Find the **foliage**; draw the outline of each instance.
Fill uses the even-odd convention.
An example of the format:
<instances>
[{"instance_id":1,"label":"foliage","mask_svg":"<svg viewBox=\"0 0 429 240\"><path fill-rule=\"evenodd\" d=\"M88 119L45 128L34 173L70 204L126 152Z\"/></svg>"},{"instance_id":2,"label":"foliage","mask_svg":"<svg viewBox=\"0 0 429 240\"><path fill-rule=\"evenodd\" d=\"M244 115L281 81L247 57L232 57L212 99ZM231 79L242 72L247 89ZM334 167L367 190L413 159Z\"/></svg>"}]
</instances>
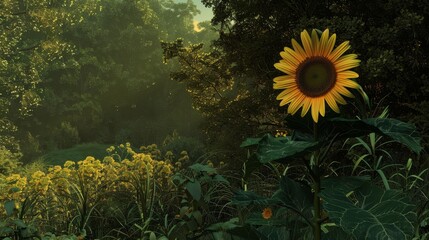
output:
<instances>
[{"instance_id":1,"label":"foliage","mask_svg":"<svg viewBox=\"0 0 429 240\"><path fill-rule=\"evenodd\" d=\"M16 151L10 145L15 144L13 132L20 120L30 115L34 108L40 104L40 90L39 85L48 66L54 62L60 61L63 55L73 55L74 49L72 45L63 40L62 35L64 28L78 24L88 17L95 14L98 10L98 1L59 1L52 5L50 1L41 0L18 3L13 1L1 1L0 6L2 10L0 17L0 38L3 44L0 50L0 71L1 75L0 82L1 89L0 96L0 121L8 123L2 125L0 145L4 145L10 149Z\"/></svg>"},{"instance_id":2,"label":"foliage","mask_svg":"<svg viewBox=\"0 0 429 240\"><path fill-rule=\"evenodd\" d=\"M300 183L283 176L278 190L270 197L263 197L251 192L244 191L236 194L233 203L242 206L268 206L282 212L282 216L294 213L300 217L291 222L290 218L286 219L275 214L271 217L266 217L251 211L244 223L250 224L261 233L260 227L266 225L274 228L264 234L274 234L284 228L288 230L283 235L290 239L303 239L310 238L319 239L349 235L347 239L408 239L415 234L416 227L419 223L417 217L417 207L401 190L390 190L389 177L401 176L408 181L414 178L413 185L426 172L423 171L411 178L392 172L387 176L387 167L404 166L405 171L411 168L411 163L386 165L378 154L382 153L387 156L392 156L385 150L381 149L380 138L375 134L380 134L404 145L417 154L423 150L420 144L421 137L416 131L414 125L389 118L376 118L348 119L328 116L325 120L313 125L313 131L307 124L305 119L299 122L293 117L288 118L290 126L294 126L294 133L290 136L278 135L274 137L268 134L261 138L251 138L244 141L241 147L256 147L254 154L250 155L249 162L258 161L261 165L276 161L286 165L296 164L303 165L308 169ZM368 165L365 171L374 171L380 175L386 190L382 190L375 184L371 184L368 177L330 177L326 170L331 164L335 163L333 145L349 137L357 137L357 143L349 148L355 151L361 146L367 152L357 156L355 164L351 166L352 172L359 166L362 161ZM424 193L416 192L421 201L418 206L425 205ZM370 143L366 143L360 136L369 134ZM311 232L313 236L305 236L300 232ZM408 190L410 185L406 184Z\"/></svg>"},{"instance_id":3,"label":"foliage","mask_svg":"<svg viewBox=\"0 0 429 240\"><path fill-rule=\"evenodd\" d=\"M193 40L210 41L214 36L206 33L209 31L194 32L192 18L198 11L192 1L177 3L172 1L132 0L109 1L105 0L89 1L60 1L53 4L49 1L42 1L30 1L20 4L9 1L2 2L0 6L3 10L0 17L0 38L8 44L3 44L0 50L0 71L1 75L0 112L0 144L14 152L24 152L25 163L41 154L59 148L67 148L79 143L95 142L120 142L131 141L137 144L146 144L163 141L161 137L176 129L187 135L195 135L195 130L192 126L198 124L199 116L190 106L190 101L182 86L170 80L167 72L176 66L165 66L162 62L162 51L159 45L160 40L172 40L180 36ZM33 137L36 148L30 147L20 148L19 143L27 146L28 135Z\"/></svg>"},{"instance_id":4,"label":"foliage","mask_svg":"<svg viewBox=\"0 0 429 240\"><path fill-rule=\"evenodd\" d=\"M211 235L213 231L209 231L211 224L215 223L219 217L226 214L222 210L229 201L232 194L230 188L229 182L219 174L216 169L208 165L194 164L187 168L187 171L178 173L171 179L177 188L179 193L180 208L179 213L175 216L175 220L167 226L163 226L161 234L170 239L175 239L182 240L193 238L202 238L207 235Z\"/></svg>"},{"instance_id":5,"label":"foliage","mask_svg":"<svg viewBox=\"0 0 429 240\"><path fill-rule=\"evenodd\" d=\"M213 8L214 15L212 22L220 36L209 50L202 51L200 45L187 45L182 41L171 42L164 46L164 55L167 59L177 58L182 68L172 73L172 77L181 82L185 82L195 105L204 115L204 126L209 142L225 147L238 145L236 141L265 132L284 127L283 119L286 113L274 107L275 93L271 91L273 77L278 76L272 64L279 59L278 53L293 38L297 38L302 29L323 29L328 28L338 36L336 41L350 40L353 47L352 52L358 52L362 63L359 70L359 82L374 99L378 110L389 104L392 116L402 120L409 119L416 123L424 138L423 147L427 146L427 122L428 110L426 98L428 86L427 73L429 47L427 26L429 11L424 1L373 1L369 3L365 1L309 1L305 2L293 0L281 1L268 1L202 0L205 5ZM350 116L356 115L357 109L340 109ZM221 131L225 137L218 141L216 137ZM368 116L367 111L362 116Z\"/></svg>"},{"instance_id":6,"label":"foliage","mask_svg":"<svg viewBox=\"0 0 429 240\"><path fill-rule=\"evenodd\" d=\"M96 4L102 11L79 24L64 29L63 35L75 49L75 55L62 55L62 60L48 67L41 86L43 90L41 105L34 113L32 121L25 122L19 127L28 131L39 138L43 151L69 147L76 143L95 142L107 142L111 143L130 142L137 144L146 144L162 141L161 137L176 129L190 136L195 130L188 125L198 122L198 116L189 106L189 101L182 87L169 79L166 66L162 62L161 48L159 46L159 40L173 38L179 35L194 37L190 19L197 11L192 3L174 3L170 1L149 1L145 0L133 1L109 1L103 0ZM46 129L53 128L56 130L51 132ZM186 125L184 119L189 120ZM34 129L35 123L39 127Z\"/></svg>"},{"instance_id":7,"label":"foliage","mask_svg":"<svg viewBox=\"0 0 429 240\"><path fill-rule=\"evenodd\" d=\"M33 172L26 173L10 173L1 178L1 193L0 200L4 205L4 209L0 214L2 219L8 219L5 226L15 231L19 231L22 227L11 225L17 221L37 227L37 231L44 232L79 234L84 231L91 235L111 234L111 236L143 236L146 232L138 227L149 227L159 203L166 202L173 186L171 180L174 168L168 160L156 160L149 154L135 153L128 144L121 147L128 151L128 157L114 161L115 150L101 161L91 157L77 162L71 161L66 161L63 166L57 165L50 167L45 171L38 170ZM123 229L119 228L114 232L108 232L105 225L103 229L107 232L98 231L100 221L117 226L124 223L114 215L114 211L122 210L127 204L133 208L133 221L125 224ZM106 218L110 210L112 218Z\"/></svg>"},{"instance_id":8,"label":"foliage","mask_svg":"<svg viewBox=\"0 0 429 240\"><path fill-rule=\"evenodd\" d=\"M0 146L0 176L7 176L12 173L16 172L16 171L21 164L19 161L20 155L15 153L13 153L8 150L3 146Z\"/></svg>"}]
</instances>

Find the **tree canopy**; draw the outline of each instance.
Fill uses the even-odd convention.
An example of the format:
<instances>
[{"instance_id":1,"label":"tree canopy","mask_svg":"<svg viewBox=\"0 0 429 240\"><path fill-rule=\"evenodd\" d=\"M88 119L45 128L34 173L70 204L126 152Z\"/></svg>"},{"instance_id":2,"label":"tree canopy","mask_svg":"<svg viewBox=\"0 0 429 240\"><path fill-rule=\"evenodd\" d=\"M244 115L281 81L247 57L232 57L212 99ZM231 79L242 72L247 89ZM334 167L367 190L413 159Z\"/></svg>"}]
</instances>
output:
<instances>
[{"instance_id":1,"label":"tree canopy","mask_svg":"<svg viewBox=\"0 0 429 240\"><path fill-rule=\"evenodd\" d=\"M280 59L279 53L285 47L291 45L290 38L299 39L299 33L304 29L316 29L323 30L329 28L330 32L337 33L337 44L349 40L352 47L349 52L356 53L362 61L358 71L360 76L358 81L374 101L368 115L379 113L389 104L392 116L401 118L410 116L425 133L427 139L429 108L427 97L429 87L428 74L429 31L424 27L428 24L429 8L424 1L345 1L341 0L311 1L301 1L289 0L285 1L203 0L204 5L213 8L214 14L212 22L219 32L219 39L215 41L213 50L209 53L199 51L193 46L178 47L180 43L171 43L171 49L177 49L176 54L182 61L182 68L172 76L177 79L186 82L190 92L200 92L194 95L194 104L199 105L203 104L206 108L200 107L209 117L207 131L212 133L213 138L219 131L218 126L236 136L237 143L245 136L259 133L268 129L284 127L280 123L286 112L286 108L277 108L276 92L272 90L272 78L281 75L272 65ZM205 64L220 66L227 77L219 77L217 71L205 69L203 78L201 70L195 71L194 58L203 63L212 54L217 54L217 62ZM225 100L221 108L206 95L217 97ZM230 96L221 98L217 92L227 91L233 85ZM207 79L214 88L203 84ZM207 104L200 100L204 93ZM194 84L195 79L199 79L199 85Z\"/></svg>"}]
</instances>

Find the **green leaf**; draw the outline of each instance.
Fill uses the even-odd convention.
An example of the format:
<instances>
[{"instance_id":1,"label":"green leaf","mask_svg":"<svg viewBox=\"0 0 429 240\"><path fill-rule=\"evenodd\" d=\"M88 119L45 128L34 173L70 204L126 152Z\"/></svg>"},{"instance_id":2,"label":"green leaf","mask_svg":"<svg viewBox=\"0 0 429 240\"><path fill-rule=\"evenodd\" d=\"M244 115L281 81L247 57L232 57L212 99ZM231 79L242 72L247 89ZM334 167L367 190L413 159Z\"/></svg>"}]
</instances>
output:
<instances>
[{"instance_id":1,"label":"green leaf","mask_svg":"<svg viewBox=\"0 0 429 240\"><path fill-rule=\"evenodd\" d=\"M241 145L239 146L243 148L244 147L248 147L258 145L258 144L262 138L248 138L244 141L243 141Z\"/></svg>"},{"instance_id":2,"label":"green leaf","mask_svg":"<svg viewBox=\"0 0 429 240\"><path fill-rule=\"evenodd\" d=\"M20 219L16 219L12 221L18 228L22 228L23 229L28 227L27 224L26 224Z\"/></svg>"},{"instance_id":3,"label":"green leaf","mask_svg":"<svg viewBox=\"0 0 429 240\"><path fill-rule=\"evenodd\" d=\"M375 132L387 136L400 143L406 146L415 153L420 153L423 148L420 143L421 141L421 137L413 124L403 122L395 119L387 118L370 118L361 120L357 119L332 118L321 126L322 131L321 135L326 139L330 139L333 132L338 134L342 137L357 137Z\"/></svg>"},{"instance_id":4,"label":"green leaf","mask_svg":"<svg viewBox=\"0 0 429 240\"><path fill-rule=\"evenodd\" d=\"M13 200L7 200L4 205L7 215L9 216L13 214L15 207L15 201Z\"/></svg>"},{"instance_id":5,"label":"green leaf","mask_svg":"<svg viewBox=\"0 0 429 240\"><path fill-rule=\"evenodd\" d=\"M213 231L224 231L233 229L240 226L238 223L238 218L233 218L226 222L222 222L213 224L206 228L206 230Z\"/></svg>"},{"instance_id":6,"label":"green leaf","mask_svg":"<svg viewBox=\"0 0 429 240\"><path fill-rule=\"evenodd\" d=\"M226 179L221 175L215 175L212 179L213 181L221 183L225 183L225 184L229 185L229 181Z\"/></svg>"},{"instance_id":7,"label":"green leaf","mask_svg":"<svg viewBox=\"0 0 429 240\"><path fill-rule=\"evenodd\" d=\"M6 226L0 226L0 236L4 236L13 235L14 231L14 229L10 227Z\"/></svg>"},{"instance_id":8,"label":"green leaf","mask_svg":"<svg viewBox=\"0 0 429 240\"><path fill-rule=\"evenodd\" d=\"M406 146L416 153L420 153L423 148L420 143L421 139L420 135L417 131L415 126L412 124L399 121L400 120L385 118L372 118L362 120L367 124L378 128L382 134L388 136L394 140L405 145Z\"/></svg>"},{"instance_id":9,"label":"green leaf","mask_svg":"<svg viewBox=\"0 0 429 240\"><path fill-rule=\"evenodd\" d=\"M192 215L200 226L201 225L203 224L203 218L201 212L197 210L198 211L194 211L193 210Z\"/></svg>"},{"instance_id":10,"label":"green leaf","mask_svg":"<svg viewBox=\"0 0 429 240\"><path fill-rule=\"evenodd\" d=\"M9 192L11 193L15 193L20 191L22 190L18 187L14 187L10 188Z\"/></svg>"},{"instance_id":11,"label":"green leaf","mask_svg":"<svg viewBox=\"0 0 429 240\"><path fill-rule=\"evenodd\" d=\"M297 212L304 214L309 214L309 210L313 207L313 195L310 186L306 185L307 184L297 182L285 176L283 176L280 182L280 188L273 196L274 199L277 199L283 203L286 207L294 210Z\"/></svg>"},{"instance_id":12,"label":"green leaf","mask_svg":"<svg viewBox=\"0 0 429 240\"><path fill-rule=\"evenodd\" d=\"M322 234L322 239L325 240L336 240L345 239L350 240L354 240L356 239L349 234L345 232L342 228L336 226L334 227L330 227L328 228L328 232Z\"/></svg>"},{"instance_id":13,"label":"green leaf","mask_svg":"<svg viewBox=\"0 0 429 240\"><path fill-rule=\"evenodd\" d=\"M405 240L414 233L414 223L416 219L415 206L411 204L408 198L399 191L389 190L384 191L378 187L370 185L370 183L364 183L360 188L353 189L357 183L355 180L354 184L344 184L340 182L337 183L338 189L331 186L323 190L321 194L324 208L328 213L330 219L338 225L345 231L353 235L356 239L377 240L386 240L390 239L401 240ZM349 190L353 190L353 194L350 194Z\"/></svg>"},{"instance_id":14,"label":"green leaf","mask_svg":"<svg viewBox=\"0 0 429 240\"><path fill-rule=\"evenodd\" d=\"M185 184L185 187L192 197L197 201L199 201L201 198L201 186L199 182L200 181L193 181L195 182L190 181Z\"/></svg>"},{"instance_id":15,"label":"green leaf","mask_svg":"<svg viewBox=\"0 0 429 240\"><path fill-rule=\"evenodd\" d=\"M368 176L350 176L348 177L333 177L325 178L321 180L322 191L321 191L323 196L327 196L331 198L333 198L336 196L341 196L349 194L349 193L365 184L365 183L370 181L370 177Z\"/></svg>"},{"instance_id":16,"label":"green leaf","mask_svg":"<svg viewBox=\"0 0 429 240\"><path fill-rule=\"evenodd\" d=\"M257 142L258 147L257 152L257 159L262 163L267 163L271 161L294 157L307 153L313 150L318 144L318 142L298 141L294 141L289 137L282 137L276 138L269 134L267 134ZM256 142L255 140L252 140L252 144Z\"/></svg>"},{"instance_id":17,"label":"green leaf","mask_svg":"<svg viewBox=\"0 0 429 240\"><path fill-rule=\"evenodd\" d=\"M208 165L204 165L199 163L195 163L197 164L194 164L190 166L189 165L189 169L191 169L197 172L207 172L209 174L214 174L216 173L216 169Z\"/></svg>"}]
</instances>

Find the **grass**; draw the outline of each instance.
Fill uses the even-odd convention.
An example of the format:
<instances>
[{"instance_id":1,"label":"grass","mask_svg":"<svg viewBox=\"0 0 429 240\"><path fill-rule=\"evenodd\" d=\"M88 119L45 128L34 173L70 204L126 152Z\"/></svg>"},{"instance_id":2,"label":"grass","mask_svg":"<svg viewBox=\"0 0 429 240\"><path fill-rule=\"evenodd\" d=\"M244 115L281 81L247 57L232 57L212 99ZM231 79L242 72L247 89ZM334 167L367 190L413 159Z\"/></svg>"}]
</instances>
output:
<instances>
[{"instance_id":1,"label":"grass","mask_svg":"<svg viewBox=\"0 0 429 240\"><path fill-rule=\"evenodd\" d=\"M107 154L106 150L110 145L105 144L93 143L87 143L83 144L77 145L71 148L58 150L53 151L48 153L41 157L42 161L47 165L62 165L68 160L76 161L83 160L88 156L93 156L94 158L102 160Z\"/></svg>"}]
</instances>

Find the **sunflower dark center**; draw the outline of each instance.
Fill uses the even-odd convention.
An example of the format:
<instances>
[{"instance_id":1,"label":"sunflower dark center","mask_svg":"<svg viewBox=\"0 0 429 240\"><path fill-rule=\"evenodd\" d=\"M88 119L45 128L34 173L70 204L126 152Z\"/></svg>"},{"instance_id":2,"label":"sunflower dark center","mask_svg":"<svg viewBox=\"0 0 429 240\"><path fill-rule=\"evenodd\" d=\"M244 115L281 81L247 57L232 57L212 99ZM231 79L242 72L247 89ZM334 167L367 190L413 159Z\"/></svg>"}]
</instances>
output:
<instances>
[{"instance_id":1,"label":"sunflower dark center","mask_svg":"<svg viewBox=\"0 0 429 240\"><path fill-rule=\"evenodd\" d=\"M306 95L310 97L316 97L321 96L325 94L331 90L335 85L336 79L337 77L336 70L332 62L327 59L323 57L313 57L307 59L300 64L296 72L297 76L296 75L297 84L300 90Z\"/></svg>"}]
</instances>

